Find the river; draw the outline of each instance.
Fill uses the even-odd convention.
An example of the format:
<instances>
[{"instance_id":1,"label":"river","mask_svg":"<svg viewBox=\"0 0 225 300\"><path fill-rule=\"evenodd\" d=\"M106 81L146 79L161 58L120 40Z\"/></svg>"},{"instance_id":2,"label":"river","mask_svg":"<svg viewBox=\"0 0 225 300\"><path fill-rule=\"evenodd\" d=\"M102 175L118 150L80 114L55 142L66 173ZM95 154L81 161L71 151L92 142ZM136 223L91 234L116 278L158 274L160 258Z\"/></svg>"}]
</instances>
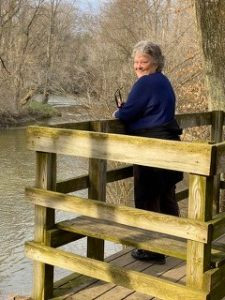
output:
<instances>
[{"instance_id":1,"label":"river","mask_svg":"<svg viewBox=\"0 0 225 300\"><path fill-rule=\"evenodd\" d=\"M24 242L33 238L34 212L34 207L24 199L24 187L34 185L35 169L35 154L26 149L26 136L25 134L26 128L12 128L0 130L0 300L8 300L10 295L30 295L32 284L32 262L25 257L24 252ZM59 180L87 173L87 160L84 159L61 155L57 159L57 179ZM85 253L86 244L84 239L80 241L73 243L64 247L65 248L79 254ZM122 247L106 241L106 256L118 251ZM67 218L67 214L61 212L57 212L57 221ZM69 272L56 270L56 280ZM86 196L86 191L82 191L78 195ZM79 115L78 120L83 119Z\"/></svg>"}]
</instances>

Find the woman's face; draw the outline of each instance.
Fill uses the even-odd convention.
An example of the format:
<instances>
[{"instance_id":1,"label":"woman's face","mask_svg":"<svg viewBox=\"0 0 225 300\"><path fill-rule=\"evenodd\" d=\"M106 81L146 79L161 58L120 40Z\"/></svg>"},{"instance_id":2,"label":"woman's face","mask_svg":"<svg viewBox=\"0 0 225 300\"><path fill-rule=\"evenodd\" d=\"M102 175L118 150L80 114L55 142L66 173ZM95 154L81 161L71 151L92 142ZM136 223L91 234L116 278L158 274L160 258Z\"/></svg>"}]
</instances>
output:
<instances>
[{"instance_id":1,"label":"woman's face","mask_svg":"<svg viewBox=\"0 0 225 300\"><path fill-rule=\"evenodd\" d=\"M138 78L142 77L144 75L148 75L156 72L157 67L152 57L148 54L142 53L143 52L138 52L135 54L134 61L134 69L136 74Z\"/></svg>"}]
</instances>

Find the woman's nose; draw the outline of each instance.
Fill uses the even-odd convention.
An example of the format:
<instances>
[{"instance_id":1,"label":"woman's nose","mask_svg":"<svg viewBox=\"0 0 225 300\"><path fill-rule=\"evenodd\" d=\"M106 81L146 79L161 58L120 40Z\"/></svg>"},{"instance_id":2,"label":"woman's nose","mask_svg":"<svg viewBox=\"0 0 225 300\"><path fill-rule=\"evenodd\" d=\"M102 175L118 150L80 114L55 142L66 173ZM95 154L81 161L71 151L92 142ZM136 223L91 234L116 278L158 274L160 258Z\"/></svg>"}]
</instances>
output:
<instances>
[{"instance_id":1,"label":"woman's nose","mask_svg":"<svg viewBox=\"0 0 225 300\"><path fill-rule=\"evenodd\" d=\"M141 69L142 68L142 64L141 63L137 63L136 67L137 69Z\"/></svg>"}]
</instances>

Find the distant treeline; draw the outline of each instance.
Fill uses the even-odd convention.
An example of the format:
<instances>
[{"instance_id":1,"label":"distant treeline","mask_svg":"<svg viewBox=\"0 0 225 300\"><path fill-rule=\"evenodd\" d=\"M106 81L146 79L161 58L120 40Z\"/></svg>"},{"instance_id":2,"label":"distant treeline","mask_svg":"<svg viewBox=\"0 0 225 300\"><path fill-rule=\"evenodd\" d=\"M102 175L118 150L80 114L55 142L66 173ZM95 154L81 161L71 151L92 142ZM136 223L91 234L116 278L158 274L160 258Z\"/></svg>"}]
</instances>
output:
<instances>
[{"instance_id":1,"label":"distant treeline","mask_svg":"<svg viewBox=\"0 0 225 300\"><path fill-rule=\"evenodd\" d=\"M75 1L61 0L0 0L0 112L8 111L15 112L23 111L32 96L37 93L43 95L43 102L48 102L48 94L75 94L86 98L88 107L94 105L98 115L98 104L105 106L105 113L110 115L114 108L113 95L117 87L123 87L123 94L125 98L134 79L131 56L132 48L135 43L143 39L148 39L160 44L164 51L167 61L165 71L172 81L177 93L179 111L188 111L203 110L207 109L206 95L202 72L202 59L197 40L194 11L191 0L176 1L172 0L110 0L100 7L100 11L96 14L80 11Z\"/></svg>"}]
</instances>

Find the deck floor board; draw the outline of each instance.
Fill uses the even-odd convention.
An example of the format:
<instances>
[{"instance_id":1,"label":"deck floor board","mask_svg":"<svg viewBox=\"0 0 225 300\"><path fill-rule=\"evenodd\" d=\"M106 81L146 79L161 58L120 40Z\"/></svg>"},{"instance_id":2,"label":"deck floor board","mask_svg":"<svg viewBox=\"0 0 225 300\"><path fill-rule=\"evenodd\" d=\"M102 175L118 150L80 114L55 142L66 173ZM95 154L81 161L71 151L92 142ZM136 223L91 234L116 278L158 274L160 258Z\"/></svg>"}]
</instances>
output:
<instances>
[{"instance_id":1,"label":"deck floor board","mask_svg":"<svg viewBox=\"0 0 225 300\"><path fill-rule=\"evenodd\" d=\"M63 280L59 283L56 284L55 292L55 296L52 300L128 300L161 300L161 299L140 293L121 286L109 283L92 278L77 274L74 274L74 283L70 275L67 280ZM118 266L122 266L126 269L130 269L142 272L146 274L152 275L178 283L185 284L186 278L185 274L186 272L186 263L179 259L172 257L167 257L165 265L159 265L148 262L135 260L130 253L132 248L127 248L114 254L105 260ZM219 239L219 242L224 242L225 235ZM76 280L80 280L81 284L77 287ZM224 298L221 300L225 300L225 296Z\"/></svg>"}]
</instances>

